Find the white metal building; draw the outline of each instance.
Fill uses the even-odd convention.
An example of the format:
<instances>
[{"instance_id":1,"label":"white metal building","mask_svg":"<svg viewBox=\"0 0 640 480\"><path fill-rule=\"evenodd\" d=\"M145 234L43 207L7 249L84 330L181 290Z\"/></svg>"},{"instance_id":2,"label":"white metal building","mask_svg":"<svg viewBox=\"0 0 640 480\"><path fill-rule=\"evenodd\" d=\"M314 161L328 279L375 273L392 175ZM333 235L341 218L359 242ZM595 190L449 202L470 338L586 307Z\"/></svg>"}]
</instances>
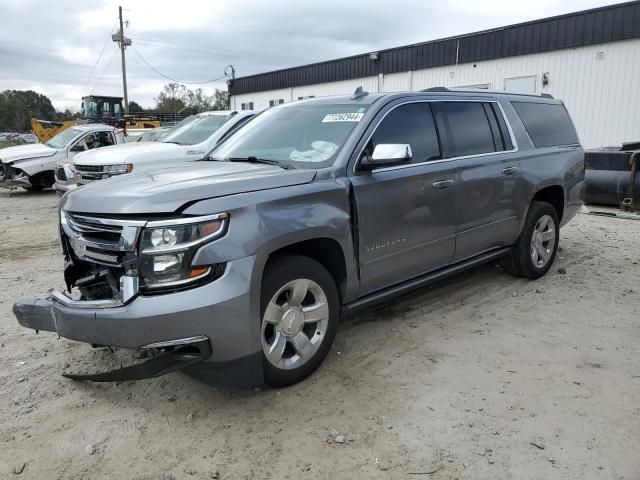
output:
<instances>
[{"instance_id":1,"label":"white metal building","mask_svg":"<svg viewBox=\"0 0 640 480\"><path fill-rule=\"evenodd\" d=\"M624 142L640 140L640 0L449 38L235 79L230 86L232 109L261 109L310 97L351 94L359 86L370 92L389 92L424 89L437 86L460 87L474 87L530 93L547 93L563 100L574 120L582 143L587 148L618 145Z\"/></svg>"}]
</instances>

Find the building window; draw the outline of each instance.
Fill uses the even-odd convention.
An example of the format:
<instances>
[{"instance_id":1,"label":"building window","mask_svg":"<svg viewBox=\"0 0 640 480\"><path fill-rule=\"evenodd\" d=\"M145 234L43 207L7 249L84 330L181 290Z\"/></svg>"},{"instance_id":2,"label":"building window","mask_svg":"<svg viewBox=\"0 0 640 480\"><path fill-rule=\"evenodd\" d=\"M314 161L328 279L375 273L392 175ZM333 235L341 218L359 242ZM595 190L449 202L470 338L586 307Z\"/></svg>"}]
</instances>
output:
<instances>
[{"instance_id":1,"label":"building window","mask_svg":"<svg viewBox=\"0 0 640 480\"><path fill-rule=\"evenodd\" d=\"M311 95L307 96L300 96L299 95L298 100L302 100L306 99L315 98L315 95Z\"/></svg>"},{"instance_id":2,"label":"building window","mask_svg":"<svg viewBox=\"0 0 640 480\"><path fill-rule=\"evenodd\" d=\"M537 78L534 74L534 76L529 76L510 78L505 78L504 83L504 90L509 92L525 94L532 94L536 93L536 82Z\"/></svg>"},{"instance_id":3,"label":"building window","mask_svg":"<svg viewBox=\"0 0 640 480\"><path fill-rule=\"evenodd\" d=\"M280 104L284 104L285 103L284 99L274 99L269 101L269 107L272 107Z\"/></svg>"},{"instance_id":4,"label":"building window","mask_svg":"<svg viewBox=\"0 0 640 480\"><path fill-rule=\"evenodd\" d=\"M246 103L241 103L241 110L252 110L254 109L254 105L253 102L248 102Z\"/></svg>"}]
</instances>

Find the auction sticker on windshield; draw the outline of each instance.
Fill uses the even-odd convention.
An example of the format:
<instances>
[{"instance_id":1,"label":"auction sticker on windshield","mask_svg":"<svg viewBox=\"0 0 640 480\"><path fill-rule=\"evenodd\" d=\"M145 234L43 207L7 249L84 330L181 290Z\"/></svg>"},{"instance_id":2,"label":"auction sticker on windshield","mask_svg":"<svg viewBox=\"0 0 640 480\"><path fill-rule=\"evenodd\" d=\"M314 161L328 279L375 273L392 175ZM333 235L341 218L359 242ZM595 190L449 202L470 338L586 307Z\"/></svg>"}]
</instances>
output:
<instances>
[{"instance_id":1,"label":"auction sticker on windshield","mask_svg":"<svg viewBox=\"0 0 640 480\"><path fill-rule=\"evenodd\" d=\"M336 113L332 114L328 114L323 118L322 123L335 122L359 122L363 117L365 113Z\"/></svg>"}]
</instances>

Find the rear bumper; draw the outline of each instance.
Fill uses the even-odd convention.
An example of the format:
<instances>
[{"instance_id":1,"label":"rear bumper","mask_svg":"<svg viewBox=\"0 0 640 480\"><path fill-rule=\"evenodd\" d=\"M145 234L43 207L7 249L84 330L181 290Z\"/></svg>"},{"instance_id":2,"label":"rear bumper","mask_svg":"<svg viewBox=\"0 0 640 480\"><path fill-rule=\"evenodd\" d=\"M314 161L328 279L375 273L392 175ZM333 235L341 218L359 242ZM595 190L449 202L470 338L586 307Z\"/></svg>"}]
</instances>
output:
<instances>
[{"instance_id":1,"label":"rear bumper","mask_svg":"<svg viewBox=\"0 0 640 480\"><path fill-rule=\"evenodd\" d=\"M256 264L260 257L247 257L227 263L224 275L210 284L184 291L152 296L138 296L126 304L111 303L95 304L88 302L63 302L60 296L52 295L46 299L27 298L18 300L14 305L14 314L21 325L30 329L54 332L65 338L87 343L129 348L138 348L183 338L203 336L210 340L212 354L204 361L199 363L193 372L200 380L207 381L207 373L211 372L214 384L221 385L226 382L219 380L231 380L228 385L262 385L261 346L259 340L259 300L256 289L250 288L255 276ZM215 380L216 365L227 372L223 378Z\"/></svg>"}]
</instances>

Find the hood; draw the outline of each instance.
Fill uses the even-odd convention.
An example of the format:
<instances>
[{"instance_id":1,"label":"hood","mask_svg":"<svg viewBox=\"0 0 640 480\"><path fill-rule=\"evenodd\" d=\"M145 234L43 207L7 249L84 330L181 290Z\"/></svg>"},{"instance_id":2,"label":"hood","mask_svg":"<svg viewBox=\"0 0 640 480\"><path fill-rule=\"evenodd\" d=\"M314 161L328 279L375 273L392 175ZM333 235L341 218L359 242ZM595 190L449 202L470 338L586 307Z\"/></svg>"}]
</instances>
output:
<instances>
[{"instance_id":1,"label":"hood","mask_svg":"<svg viewBox=\"0 0 640 480\"><path fill-rule=\"evenodd\" d=\"M19 160L54 156L59 151L44 144L29 144L27 145L22 145L5 148L0 150L0 158L3 163L10 163Z\"/></svg>"},{"instance_id":2,"label":"hood","mask_svg":"<svg viewBox=\"0 0 640 480\"><path fill-rule=\"evenodd\" d=\"M79 165L112 165L117 164L130 163L135 160L148 157L157 161L172 158L179 160L185 147L170 143L154 142L133 142L108 146L87 151L78 154L73 158L73 163Z\"/></svg>"},{"instance_id":3,"label":"hood","mask_svg":"<svg viewBox=\"0 0 640 480\"><path fill-rule=\"evenodd\" d=\"M308 183L315 177L315 170L303 170L299 169L285 170L276 166L243 162L200 161L191 163L184 163L156 170L119 176L93 183L65 195L62 201L61 207L72 212L99 214L145 214L174 212L187 203L200 200L236 194Z\"/></svg>"}]
</instances>

